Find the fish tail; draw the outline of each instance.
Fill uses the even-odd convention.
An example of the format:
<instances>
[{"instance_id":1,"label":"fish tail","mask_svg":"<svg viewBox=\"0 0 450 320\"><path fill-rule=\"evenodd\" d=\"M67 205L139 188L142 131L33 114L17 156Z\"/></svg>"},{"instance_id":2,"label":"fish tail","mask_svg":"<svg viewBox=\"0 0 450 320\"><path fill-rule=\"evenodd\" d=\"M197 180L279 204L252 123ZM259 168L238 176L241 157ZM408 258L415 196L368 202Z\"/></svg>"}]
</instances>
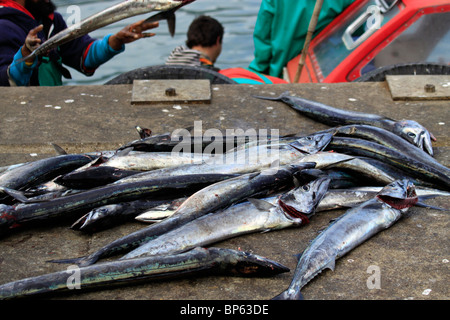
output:
<instances>
[{"instance_id":1,"label":"fish tail","mask_svg":"<svg viewBox=\"0 0 450 320\"><path fill-rule=\"evenodd\" d=\"M287 290L272 298L271 300L304 300L304 298L300 291L296 291L294 294L290 294Z\"/></svg>"},{"instance_id":2,"label":"fish tail","mask_svg":"<svg viewBox=\"0 0 450 320\"><path fill-rule=\"evenodd\" d=\"M97 261L97 257L86 256L75 258L63 259L47 260L46 262L50 263L63 264L74 264L80 266L78 267L83 267L88 266L93 264Z\"/></svg>"},{"instance_id":3,"label":"fish tail","mask_svg":"<svg viewBox=\"0 0 450 320\"><path fill-rule=\"evenodd\" d=\"M269 97L253 95L254 98L266 100L275 101L282 101L284 97L289 96L289 91L286 91L277 97Z\"/></svg>"}]
</instances>

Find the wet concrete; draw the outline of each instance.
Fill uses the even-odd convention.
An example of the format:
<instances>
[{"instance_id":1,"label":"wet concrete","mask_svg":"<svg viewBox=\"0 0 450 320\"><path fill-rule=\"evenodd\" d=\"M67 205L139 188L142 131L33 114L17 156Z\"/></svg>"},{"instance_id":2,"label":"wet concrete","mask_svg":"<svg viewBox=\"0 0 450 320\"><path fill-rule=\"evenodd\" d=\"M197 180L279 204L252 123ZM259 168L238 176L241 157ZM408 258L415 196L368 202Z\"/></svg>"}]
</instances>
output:
<instances>
[{"instance_id":1,"label":"wet concrete","mask_svg":"<svg viewBox=\"0 0 450 320\"><path fill-rule=\"evenodd\" d=\"M429 129L438 140L434 143L435 158L446 166L450 165L449 116L448 101L393 101L385 83L360 83L356 84L317 84L252 86L224 85L212 86L212 100L210 104L167 104L131 105L132 85L106 86L75 86L56 88L0 88L0 166L30 161L56 155L51 143L55 143L72 153L112 150L138 137L135 126L151 128L155 134L193 126L195 121L202 121L203 130L214 128L221 130L276 129L282 134L308 134L328 127L301 115L282 103L254 99L252 95L277 95L287 90L293 93L340 108L380 114L396 119L410 119L418 121ZM450 298L449 286L449 253L448 228L450 220L447 212L413 207L398 223L374 237L337 261L335 271L326 270L308 284L302 291L306 299L329 300L406 300L437 300ZM272 278L200 277L141 284L85 293L80 291L57 298L70 299L182 300L187 299L216 300L267 300L286 289L292 278L296 265L296 258L331 220L340 216L344 211L336 210L317 214L307 226L265 233L247 235L220 242L216 246L249 251L277 261L289 267L291 271ZM66 270L67 266L47 263L47 260L82 256L93 252L107 243L145 226L136 221L94 234L83 234L69 229L71 221L39 227L19 229L0 240L0 284L55 271ZM372 267L379 271L380 286L371 289L369 285L373 275ZM439 198L427 202L449 208L448 199Z\"/></svg>"}]
</instances>

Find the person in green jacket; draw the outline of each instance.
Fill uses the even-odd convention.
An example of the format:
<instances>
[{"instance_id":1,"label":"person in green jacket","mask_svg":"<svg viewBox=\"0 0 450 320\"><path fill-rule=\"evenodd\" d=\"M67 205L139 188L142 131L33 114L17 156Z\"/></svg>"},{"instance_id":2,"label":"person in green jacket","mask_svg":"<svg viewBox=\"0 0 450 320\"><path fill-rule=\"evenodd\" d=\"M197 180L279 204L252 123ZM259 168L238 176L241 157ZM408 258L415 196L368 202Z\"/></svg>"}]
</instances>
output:
<instances>
[{"instance_id":1,"label":"person in green jacket","mask_svg":"<svg viewBox=\"0 0 450 320\"><path fill-rule=\"evenodd\" d=\"M250 70L276 77L283 78L283 69L289 61L301 53L304 43L310 21L316 2L315 0L262 0L255 27L253 37L255 49L254 59L249 66ZM316 34L328 24L349 5L356 0L324 0L321 10L316 28Z\"/></svg>"}]
</instances>

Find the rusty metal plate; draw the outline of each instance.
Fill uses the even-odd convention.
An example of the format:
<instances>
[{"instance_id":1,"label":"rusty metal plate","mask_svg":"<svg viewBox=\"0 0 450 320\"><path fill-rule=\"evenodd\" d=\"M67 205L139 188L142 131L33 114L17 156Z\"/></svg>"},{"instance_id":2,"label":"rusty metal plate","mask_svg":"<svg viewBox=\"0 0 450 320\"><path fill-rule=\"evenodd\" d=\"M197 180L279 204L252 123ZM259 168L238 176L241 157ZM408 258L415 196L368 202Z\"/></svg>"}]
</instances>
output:
<instances>
[{"instance_id":1,"label":"rusty metal plate","mask_svg":"<svg viewBox=\"0 0 450 320\"><path fill-rule=\"evenodd\" d=\"M386 78L393 100L445 100L450 99L450 75L387 75Z\"/></svg>"},{"instance_id":2,"label":"rusty metal plate","mask_svg":"<svg viewBox=\"0 0 450 320\"><path fill-rule=\"evenodd\" d=\"M171 103L211 103L211 88L210 81L206 79L200 79L196 80L134 80L133 85L131 104Z\"/></svg>"}]
</instances>

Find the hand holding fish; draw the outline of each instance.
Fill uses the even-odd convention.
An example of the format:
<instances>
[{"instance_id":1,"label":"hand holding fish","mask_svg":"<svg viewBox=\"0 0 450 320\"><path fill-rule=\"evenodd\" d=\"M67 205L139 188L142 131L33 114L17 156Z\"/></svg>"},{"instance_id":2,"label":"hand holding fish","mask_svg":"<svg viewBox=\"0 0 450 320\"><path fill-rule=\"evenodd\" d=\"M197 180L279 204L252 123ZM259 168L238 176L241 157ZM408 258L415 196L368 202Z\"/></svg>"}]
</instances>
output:
<instances>
[{"instance_id":1,"label":"hand holding fish","mask_svg":"<svg viewBox=\"0 0 450 320\"><path fill-rule=\"evenodd\" d=\"M109 44L113 49L118 50L123 46L121 45L125 44L130 43L142 38L146 38L151 37L155 35L155 33L145 33L144 31L155 28L159 27L159 22L145 22L145 20L141 20L126 27L120 31L116 34L110 37Z\"/></svg>"},{"instance_id":2,"label":"hand holding fish","mask_svg":"<svg viewBox=\"0 0 450 320\"><path fill-rule=\"evenodd\" d=\"M39 25L39 26L31 30L30 31L27 36L25 40L24 46L22 48L22 56L26 57L39 47L42 41L41 40L37 35L39 32L43 30L43 25ZM34 60L28 61L26 62L33 63Z\"/></svg>"}]
</instances>

